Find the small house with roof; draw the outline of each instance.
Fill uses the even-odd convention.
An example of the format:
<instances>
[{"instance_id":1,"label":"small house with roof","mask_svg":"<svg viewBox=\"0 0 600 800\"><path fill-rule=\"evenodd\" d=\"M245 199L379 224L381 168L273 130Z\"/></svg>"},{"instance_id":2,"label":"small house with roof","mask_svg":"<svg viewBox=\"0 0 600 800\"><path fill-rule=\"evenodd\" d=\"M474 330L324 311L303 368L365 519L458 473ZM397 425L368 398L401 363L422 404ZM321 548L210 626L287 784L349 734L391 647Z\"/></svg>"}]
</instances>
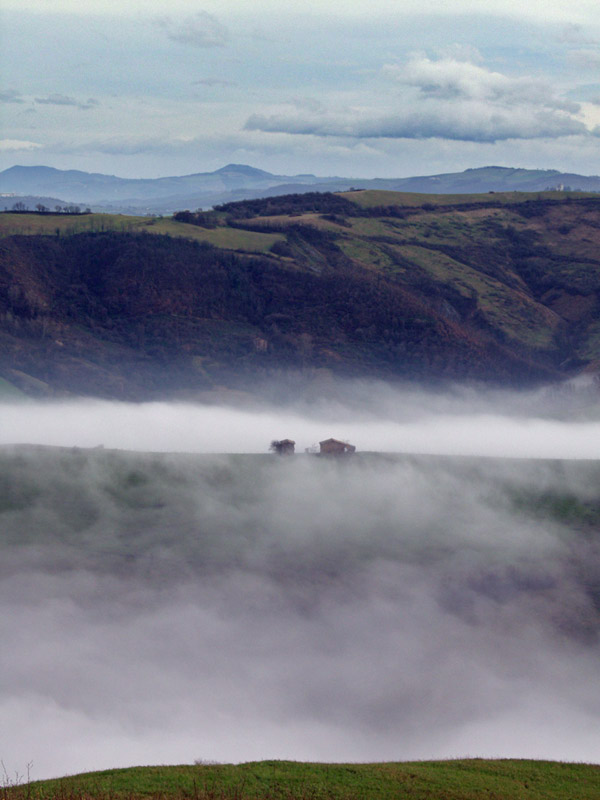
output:
<instances>
[{"instance_id":1,"label":"small house with roof","mask_svg":"<svg viewBox=\"0 0 600 800\"><path fill-rule=\"evenodd\" d=\"M332 438L330 438L323 441L319 442L320 448L320 455L332 455L336 456L353 454L356 450L356 447L346 442Z\"/></svg>"}]
</instances>

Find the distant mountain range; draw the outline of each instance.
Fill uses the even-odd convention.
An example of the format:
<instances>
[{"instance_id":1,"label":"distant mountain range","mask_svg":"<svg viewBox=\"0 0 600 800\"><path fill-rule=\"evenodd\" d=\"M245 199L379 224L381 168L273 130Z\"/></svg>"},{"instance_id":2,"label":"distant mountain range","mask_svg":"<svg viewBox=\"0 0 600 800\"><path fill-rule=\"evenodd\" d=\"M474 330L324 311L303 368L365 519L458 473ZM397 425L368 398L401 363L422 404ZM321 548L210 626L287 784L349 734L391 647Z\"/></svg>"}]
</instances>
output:
<instances>
[{"instance_id":1,"label":"distant mountain range","mask_svg":"<svg viewBox=\"0 0 600 800\"><path fill-rule=\"evenodd\" d=\"M94 210L137 214L144 213L169 214L182 209L210 208L214 205L248 199L316 191L343 191L353 188L440 194L452 194L515 191L533 192L554 189L600 192L600 176L585 176L553 170L533 170L492 166L436 175L386 179L361 179L338 177L320 177L310 174L290 176L273 174L247 165L230 164L213 172L149 179L132 179L75 170L61 170L43 166L35 167L15 166L0 172L0 206L11 207L14 202L29 200L39 202L48 197L64 199L56 202L90 205Z\"/></svg>"}]
</instances>

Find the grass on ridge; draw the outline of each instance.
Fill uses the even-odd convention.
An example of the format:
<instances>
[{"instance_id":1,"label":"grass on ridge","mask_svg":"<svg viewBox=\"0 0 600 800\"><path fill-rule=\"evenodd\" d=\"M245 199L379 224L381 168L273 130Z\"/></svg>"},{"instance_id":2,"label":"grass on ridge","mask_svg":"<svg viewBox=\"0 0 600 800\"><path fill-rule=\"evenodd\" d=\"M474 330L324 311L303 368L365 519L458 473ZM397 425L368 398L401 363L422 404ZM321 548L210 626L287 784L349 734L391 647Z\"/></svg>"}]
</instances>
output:
<instances>
[{"instance_id":1,"label":"grass on ridge","mask_svg":"<svg viewBox=\"0 0 600 800\"><path fill-rule=\"evenodd\" d=\"M23 214L0 213L0 237L14 235L52 235L67 236L83 233L109 231L123 233L144 233L170 236L205 242L221 248L248 252L267 253L275 242L284 239L284 235L278 234L249 231L225 226L209 229L177 221L169 217L159 218L114 214L97 213L76 215L60 214Z\"/></svg>"},{"instance_id":2,"label":"grass on ridge","mask_svg":"<svg viewBox=\"0 0 600 800\"><path fill-rule=\"evenodd\" d=\"M562 200L566 197L599 199L597 193L548 191L532 192L513 191L497 192L441 194L418 193L373 189L355 191L337 192L340 196L365 208L371 207L396 205L406 207L427 205L432 207L439 205L445 206L469 203L475 203L512 204L541 199L546 200L551 199Z\"/></svg>"},{"instance_id":3,"label":"grass on ridge","mask_svg":"<svg viewBox=\"0 0 600 800\"><path fill-rule=\"evenodd\" d=\"M9 787L0 790L0 800L109 800L155 798L207 800L374 800L409 798L413 800L548 800L597 800L600 796L600 766L569 763L507 759L496 760L468 759L463 760L361 764L328 764L281 761L252 762L238 765L220 764L142 767L109 770Z\"/></svg>"}]
</instances>

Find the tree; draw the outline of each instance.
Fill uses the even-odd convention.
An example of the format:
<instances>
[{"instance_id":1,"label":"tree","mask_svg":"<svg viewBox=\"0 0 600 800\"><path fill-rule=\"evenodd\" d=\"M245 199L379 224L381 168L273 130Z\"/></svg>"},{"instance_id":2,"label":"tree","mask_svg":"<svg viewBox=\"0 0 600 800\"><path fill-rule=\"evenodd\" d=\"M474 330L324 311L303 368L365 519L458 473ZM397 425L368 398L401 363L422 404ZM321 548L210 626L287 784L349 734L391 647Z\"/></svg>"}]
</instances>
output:
<instances>
[{"instance_id":1,"label":"tree","mask_svg":"<svg viewBox=\"0 0 600 800\"><path fill-rule=\"evenodd\" d=\"M35 207L38 212L41 213L47 213L49 212L49 208L44 205L40 203L37 203Z\"/></svg>"},{"instance_id":2,"label":"tree","mask_svg":"<svg viewBox=\"0 0 600 800\"><path fill-rule=\"evenodd\" d=\"M18 201L13 205L12 210L15 211L26 211L27 207L22 201Z\"/></svg>"}]
</instances>

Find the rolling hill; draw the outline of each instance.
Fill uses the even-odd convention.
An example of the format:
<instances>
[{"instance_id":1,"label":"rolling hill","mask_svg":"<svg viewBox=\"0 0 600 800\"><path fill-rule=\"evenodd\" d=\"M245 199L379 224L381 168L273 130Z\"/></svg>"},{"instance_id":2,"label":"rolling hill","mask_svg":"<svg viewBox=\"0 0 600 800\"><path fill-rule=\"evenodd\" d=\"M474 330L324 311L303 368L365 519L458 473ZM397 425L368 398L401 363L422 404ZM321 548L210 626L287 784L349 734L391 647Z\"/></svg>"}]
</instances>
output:
<instances>
[{"instance_id":1,"label":"rolling hill","mask_svg":"<svg viewBox=\"0 0 600 800\"><path fill-rule=\"evenodd\" d=\"M3 789L2 800L18 800L33 797L45 800L121 799L162 798L166 800L179 800L183 798L235 800L301 800L326 798L330 800L356 800L360 798L395 798L404 796L420 800L478 800L484 796L498 800L544 800L551 797L555 800L590 800L597 797L600 789L600 766L520 760L472 760L363 764L319 764L279 761L254 762L237 765L208 765L115 769Z\"/></svg>"},{"instance_id":2,"label":"rolling hill","mask_svg":"<svg viewBox=\"0 0 600 800\"><path fill-rule=\"evenodd\" d=\"M319 371L341 375L430 380L478 380L515 386L564 379L600 367L600 257L600 198L582 193L489 193L478 195L421 195L370 190L341 193L306 193L229 203L205 214L180 213L170 220L95 214L0 214L0 376L28 394L74 393L135 399L211 390L218 386L236 388L292 370L306 380Z\"/></svg>"}]
</instances>

